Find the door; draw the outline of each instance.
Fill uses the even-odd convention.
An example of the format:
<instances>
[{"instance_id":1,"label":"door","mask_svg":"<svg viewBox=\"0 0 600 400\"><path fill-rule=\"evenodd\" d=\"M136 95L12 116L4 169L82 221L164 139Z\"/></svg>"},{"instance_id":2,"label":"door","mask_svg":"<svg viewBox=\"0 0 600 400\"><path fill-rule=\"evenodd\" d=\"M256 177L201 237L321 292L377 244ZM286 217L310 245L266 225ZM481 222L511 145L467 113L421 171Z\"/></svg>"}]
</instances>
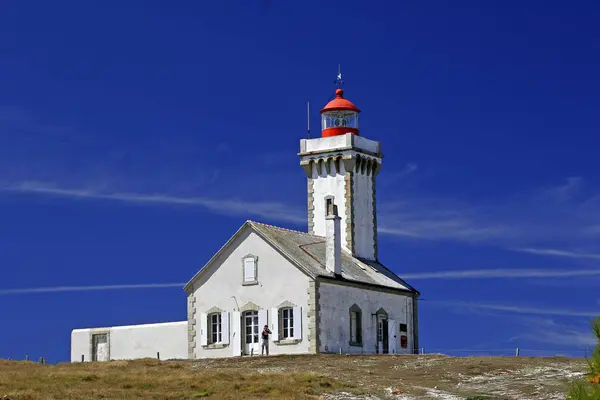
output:
<instances>
[{"instance_id":1,"label":"door","mask_svg":"<svg viewBox=\"0 0 600 400\"><path fill-rule=\"evenodd\" d=\"M378 348L378 352L385 354L389 354L389 338L388 323L388 319L383 316L379 316L378 319L377 336Z\"/></svg>"},{"instance_id":2,"label":"door","mask_svg":"<svg viewBox=\"0 0 600 400\"><path fill-rule=\"evenodd\" d=\"M109 361L108 334L94 334L92 338L92 346L93 344L92 353L92 361Z\"/></svg>"},{"instance_id":3,"label":"door","mask_svg":"<svg viewBox=\"0 0 600 400\"><path fill-rule=\"evenodd\" d=\"M259 331L259 317L257 311L245 311L243 320L245 336L244 345L244 354L257 354L260 352Z\"/></svg>"}]
</instances>

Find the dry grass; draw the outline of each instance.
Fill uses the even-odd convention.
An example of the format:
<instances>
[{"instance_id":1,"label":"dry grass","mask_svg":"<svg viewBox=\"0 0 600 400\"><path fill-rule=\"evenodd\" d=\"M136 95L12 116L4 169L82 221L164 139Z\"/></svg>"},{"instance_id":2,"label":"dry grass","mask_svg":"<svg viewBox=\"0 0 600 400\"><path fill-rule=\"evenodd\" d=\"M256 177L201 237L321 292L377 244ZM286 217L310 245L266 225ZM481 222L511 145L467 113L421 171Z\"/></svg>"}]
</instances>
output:
<instances>
[{"instance_id":1,"label":"dry grass","mask_svg":"<svg viewBox=\"0 0 600 400\"><path fill-rule=\"evenodd\" d=\"M321 355L317 356L286 356L186 361L170 361L144 360L98 363L43 365L28 362L0 361L0 395L12 400L67 399L255 399L364 398L368 394L378 398L416 399L422 398L463 399L471 396L484 395L491 400L520 399L560 399L564 397L569 379L586 370L584 359L509 357L470 357L460 358L435 355L421 356L357 356Z\"/></svg>"}]
</instances>

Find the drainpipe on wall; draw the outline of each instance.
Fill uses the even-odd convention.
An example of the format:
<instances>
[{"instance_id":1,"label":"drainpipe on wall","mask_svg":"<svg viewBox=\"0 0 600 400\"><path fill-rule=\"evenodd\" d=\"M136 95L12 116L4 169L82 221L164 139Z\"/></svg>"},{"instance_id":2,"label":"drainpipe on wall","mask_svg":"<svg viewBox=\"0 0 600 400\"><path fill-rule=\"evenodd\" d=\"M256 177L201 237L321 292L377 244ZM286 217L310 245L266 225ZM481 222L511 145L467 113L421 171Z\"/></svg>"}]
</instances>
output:
<instances>
[{"instance_id":1,"label":"drainpipe on wall","mask_svg":"<svg viewBox=\"0 0 600 400\"><path fill-rule=\"evenodd\" d=\"M418 354L419 345L418 328L418 315L417 294L413 292L412 303L412 313L413 341L413 345L412 354Z\"/></svg>"}]
</instances>

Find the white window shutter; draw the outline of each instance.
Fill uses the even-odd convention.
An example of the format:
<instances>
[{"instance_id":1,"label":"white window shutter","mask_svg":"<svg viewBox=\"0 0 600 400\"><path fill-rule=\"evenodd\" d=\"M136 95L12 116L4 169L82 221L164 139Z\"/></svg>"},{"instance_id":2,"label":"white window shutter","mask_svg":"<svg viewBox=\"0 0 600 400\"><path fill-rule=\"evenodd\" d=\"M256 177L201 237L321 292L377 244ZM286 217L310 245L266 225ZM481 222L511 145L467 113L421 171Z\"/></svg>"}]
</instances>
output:
<instances>
[{"instance_id":1,"label":"white window shutter","mask_svg":"<svg viewBox=\"0 0 600 400\"><path fill-rule=\"evenodd\" d=\"M397 343L398 339L397 334L397 325L395 320L388 319L388 331L389 353L392 354L396 354L397 352Z\"/></svg>"},{"instance_id":2,"label":"white window shutter","mask_svg":"<svg viewBox=\"0 0 600 400\"><path fill-rule=\"evenodd\" d=\"M221 315L221 322L222 342L224 344L229 344L229 313L227 312L222 312Z\"/></svg>"},{"instance_id":3,"label":"white window shutter","mask_svg":"<svg viewBox=\"0 0 600 400\"><path fill-rule=\"evenodd\" d=\"M271 311L271 325L272 339L276 341L280 339L279 332L279 310L276 308L272 308Z\"/></svg>"},{"instance_id":4,"label":"white window shutter","mask_svg":"<svg viewBox=\"0 0 600 400\"><path fill-rule=\"evenodd\" d=\"M241 332L241 314L239 311L235 311L232 313L231 328L231 334L232 352L233 356L241 356L241 350L242 338L243 336Z\"/></svg>"},{"instance_id":5,"label":"white window shutter","mask_svg":"<svg viewBox=\"0 0 600 400\"><path fill-rule=\"evenodd\" d=\"M303 336L302 329L302 322L303 318L302 313L302 306L298 306L293 308L293 319L294 337L295 339L299 339L301 340Z\"/></svg>"},{"instance_id":6,"label":"white window shutter","mask_svg":"<svg viewBox=\"0 0 600 400\"><path fill-rule=\"evenodd\" d=\"M265 309L261 309L258 311L259 327L259 340L260 338L260 332L262 332L264 326L269 324L268 323L267 314L267 310Z\"/></svg>"},{"instance_id":7,"label":"white window shutter","mask_svg":"<svg viewBox=\"0 0 600 400\"><path fill-rule=\"evenodd\" d=\"M244 261L244 280L248 282L251 282L256 280L255 272L256 270L255 263L255 259L253 258L246 258Z\"/></svg>"},{"instance_id":8,"label":"white window shutter","mask_svg":"<svg viewBox=\"0 0 600 400\"><path fill-rule=\"evenodd\" d=\"M200 316L199 326L200 330L199 334L200 338L200 345L202 346L206 346L208 338L207 315L206 313L201 313Z\"/></svg>"}]
</instances>

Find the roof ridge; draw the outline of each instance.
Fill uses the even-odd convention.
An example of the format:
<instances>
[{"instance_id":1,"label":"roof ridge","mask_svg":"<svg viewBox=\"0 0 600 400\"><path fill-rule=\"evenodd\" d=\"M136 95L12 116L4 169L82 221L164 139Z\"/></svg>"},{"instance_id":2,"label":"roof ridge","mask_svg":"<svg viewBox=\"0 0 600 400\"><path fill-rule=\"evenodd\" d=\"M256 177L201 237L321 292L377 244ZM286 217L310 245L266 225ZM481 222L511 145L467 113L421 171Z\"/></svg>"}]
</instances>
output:
<instances>
[{"instance_id":1,"label":"roof ridge","mask_svg":"<svg viewBox=\"0 0 600 400\"><path fill-rule=\"evenodd\" d=\"M291 232L308 236L317 236L306 232L304 232L281 227L264 223L256 221L250 220L246 221L251 224L255 224L280 230L285 231Z\"/></svg>"}]
</instances>

